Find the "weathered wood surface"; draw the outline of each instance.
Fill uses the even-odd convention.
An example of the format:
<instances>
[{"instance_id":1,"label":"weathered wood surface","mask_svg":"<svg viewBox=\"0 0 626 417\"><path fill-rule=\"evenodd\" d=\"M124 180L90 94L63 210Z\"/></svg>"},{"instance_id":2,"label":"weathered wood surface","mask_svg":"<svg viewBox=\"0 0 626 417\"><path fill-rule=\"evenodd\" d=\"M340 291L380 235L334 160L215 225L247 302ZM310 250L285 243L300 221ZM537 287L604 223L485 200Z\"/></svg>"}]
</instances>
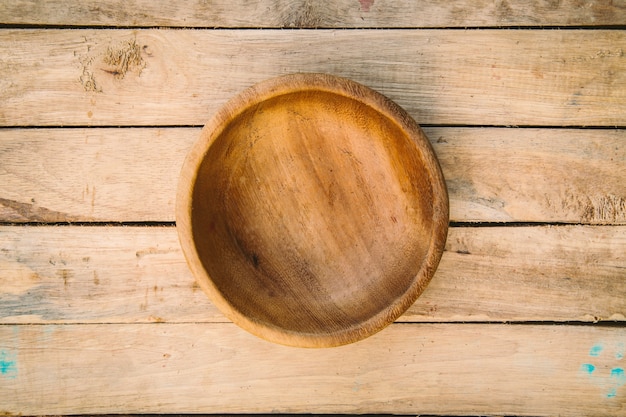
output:
<instances>
[{"instance_id":1,"label":"weathered wood surface","mask_svg":"<svg viewBox=\"0 0 626 417\"><path fill-rule=\"evenodd\" d=\"M626 126L626 73L623 69L626 58L626 32L615 30L472 30L468 31L452 30L303 30L299 31L263 30L6 30L0 30L0 103L0 126L61 125L203 125L211 114L229 98L250 84L281 74L297 72L324 72L346 77L375 89L391 98L403 107L421 124L604 126Z\"/></svg>"},{"instance_id":2,"label":"weathered wood surface","mask_svg":"<svg viewBox=\"0 0 626 417\"><path fill-rule=\"evenodd\" d=\"M130 2L122 0L12 0L0 3L0 23L19 25L120 26L231 27L257 28L262 27L298 28L335 27L340 28L421 27L536 26L542 25L555 26L622 25L626 20L626 8L622 2L606 0L581 1L577 0L542 1L522 0L466 0L450 2L431 0L416 2L409 0L335 0L331 2L319 2L307 0L277 0L258 2L251 2L243 0L197 0L181 2L140 0Z\"/></svg>"},{"instance_id":3,"label":"weathered wood surface","mask_svg":"<svg viewBox=\"0 0 626 417\"><path fill-rule=\"evenodd\" d=\"M266 343L229 324L195 285L181 255L174 227L0 226L0 414L301 412L484 415L626 415L624 364L626 300L625 158L626 96L626 8L622 1L536 0L477 1L337 0L331 3L296 0L129 1L14 0L0 3L0 97L0 222L173 221L175 187L184 154L198 135L200 129L168 126L201 126L228 98L257 81L285 73L319 71L344 76L372 87L398 102L421 124L486 126L529 125L539 129L427 128L450 187L453 221L504 222L502 227L452 227L440 268L423 296L397 323L363 342L331 350L298 350ZM546 26L588 26L590 30L434 30L430 28ZM235 30L261 28L399 28L395 30ZM507 222L580 223L576 226L507 227ZM139 27L221 27L227 30L158 30ZM540 127L617 126L615 130L544 129ZM107 129L65 129L61 126L103 126ZM54 127L54 129L6 129L10 127ZM45 29L57 25L83 29Z\"/></svg>"},{"instance_id":4,"label":"weathered wood surface","mask_svg":"<svg viewBox=\"0 0 626 417\"><path fill-rule=\"evenodd\" d=\"M108 129L18 129L0 130L0 219L10 222L34 221L39 222L117 221L173 221L177 183L184 158L192 144L198 137L200 129Z\"/></svg>"},{"instance_id":5,"label":"weathered wood surface","mask_svg":"<svg viewBox=\"0 0 626 417\"><path fill-rule=\"evenodd\" d=\"M195 283L186 265L173 227L0 227L0 324L78 323L217 322L226 321ZM425 292L400 320L404 322L539 321L626 321L626 227L559 226L541 227L451 228L443 258L435 276Z\"/></svg>"},{"instance_id":6,"label":"weathered wood surface","mask_svg":"<svg viewBox=\"0 0 626 417\"><path fill-rule=\"evenodd\" d=\"M373 413L466 414L469 410L476 415L625 415L626 378L623 373L626 329L582 326L492 325L453 324L394 325L364 341L339 348L310 350L285 347L262 341L229 324L217 324L197 324L0 326L0 350L6 370L0 377L0 392L4 393L0 412L25 414L86 413L116 413L122 410L132 413L251 413L264 412Z\"/></svg>"},{"instance_id":7,"label":"weathered wood surface","mask_svg":"<svg viewBox=\"0 0 626 417\"><path fill-rule=\"evenodd\" d=\"M449 190L452 220L464 222L564 222L588 224L626 224L626 130L463 128L425 128L439 158ZM129 129L108 128L104 129L0 129L0 220L7 222L80 222L89 221L122 222L145 221L173 221L176 188L181 165L187 151L199 136L200 128L143 128Z\"/></svg>"}]
</instances>

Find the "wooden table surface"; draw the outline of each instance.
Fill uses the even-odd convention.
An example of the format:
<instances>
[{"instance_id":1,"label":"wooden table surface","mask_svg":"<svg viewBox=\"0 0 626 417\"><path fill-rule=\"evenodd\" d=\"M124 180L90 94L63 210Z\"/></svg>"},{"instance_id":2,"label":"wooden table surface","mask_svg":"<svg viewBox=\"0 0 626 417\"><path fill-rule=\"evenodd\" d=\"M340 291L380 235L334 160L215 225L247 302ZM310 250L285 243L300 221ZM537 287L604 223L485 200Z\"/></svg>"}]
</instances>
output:
<instances>
[{"instance_id":1,"label":"wooden table surface","mask_svg":"<svg viewBox=\"0 0 626 417\"><path fill-rule=\"evenodd\" d=\"M179 413L347 413L535 415L626 415L626 18L626 3L606 0L441 0L338 0L330 3L301 0L221 0L174 2L162 0L13 0L0 2L0 414ZM337 348L312 350L279 346L257 339L225 320L193 281L178 244L174 219L175 191L182 160L204 124L227 99L257 81L292 72L324 72L346 77L378 90L405 108L425 129L440 160L450 194L451 226L442 262L426 292L398 322L367 340Z\"/></svg>"}]
</instances>

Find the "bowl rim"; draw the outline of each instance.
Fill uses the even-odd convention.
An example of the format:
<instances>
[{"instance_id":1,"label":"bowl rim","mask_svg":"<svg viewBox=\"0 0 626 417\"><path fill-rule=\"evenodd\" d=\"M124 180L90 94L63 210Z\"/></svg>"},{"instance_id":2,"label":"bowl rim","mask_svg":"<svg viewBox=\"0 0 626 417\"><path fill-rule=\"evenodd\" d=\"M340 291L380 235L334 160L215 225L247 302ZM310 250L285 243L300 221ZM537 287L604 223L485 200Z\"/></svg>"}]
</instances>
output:
<instances>
[{"instance_id":1,"label":"bowl rim","mask_svg":"<svg viewBox=\"0 0 626 417\"><path fill-rule=\"evenodd\" d=\"M431 144L419 126L407 112L387 97L370 88L349 79L322 73L295 73L267 79L251 86L232 98L220 108L203 128L198 138L189 150L181 169L177 190L175 211L177 232L184 255L195 280L209 298L226 317L242 328L263 339L285 345L299 347L329 347L349 344L366 338L378 332L396 320L416 301L432 278L441 258L447 237L449 221L449 202L447 189L441 168ZM389 306L361 323L332 332L324 333L307 333L291 331L249 318L236 309L221 293L205 269L193 242L192 215L193 195L199 169L211 145L237 116L258 103L284 95L305 91L320 91L340 95L360 102L367 105L394 122L414 141L422 153L423 161L430 176L430 183L433 189L433 225L430 243L426 256L408 289Z\"/></svg>"}]
</instances>

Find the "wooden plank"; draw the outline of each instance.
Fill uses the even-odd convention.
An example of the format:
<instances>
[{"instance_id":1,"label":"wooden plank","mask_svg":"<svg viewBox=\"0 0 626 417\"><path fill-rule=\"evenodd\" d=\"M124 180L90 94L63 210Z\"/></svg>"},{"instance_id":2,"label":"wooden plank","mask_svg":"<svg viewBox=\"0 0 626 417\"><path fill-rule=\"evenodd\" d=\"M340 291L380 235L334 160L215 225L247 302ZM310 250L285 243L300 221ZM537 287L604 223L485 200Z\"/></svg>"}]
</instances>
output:
<instances>
[{"instance_id":1,"label":"wooden plank","mask_svg":"<svg viewBox=\"0 0 626 417\"><path fill-rule=\"evenodd\" d=\"M512 0L503 1L469 0L450 2L427 0L416 3L410 0L336 0L332 2L313 2L306 0L268 0L253 3L243 0L186 1L181 3L163 1L135 0L130 5L127 1L117 0L98 1L94 0L71 1L65 0L13 0L0 3L1 23L8 24L94 26L240 27L253 28L284 27L325 27L342 28L369 27L374 28L387 27L467 27L490 26L517 26L622 25L626 20L626 9L621 3L608 0L597 0L582 2L575 0L547 1Z\"/></svg>"},{"instance_id":2,"label":"wooden plank","mask_svg":"<svg viewBox=\"0 0 626 417\"><path fill-rule=\"evenodd\" d=\"M443 169L450 195L452 219L460 221L483 221L562 222L600 224L626 224L626 131L622 130L482 129L433 129L427 130Z\"/></svg>"},{"instance_id":3,"label":"wooden plank","mask_svg":"<svg viewBox=\"0 0 626 417\"><path fill-rule=\"evenodd\" d=\"M304 350L275 345L249 335L230 324L178 324L128 325L0 326L0 346L5 372L0 377L0 391L5 393L0 412L33 415L46 414L139 413L305 413L315 409L317 413L383 413L473 415L623 415L626 410L626 381L623 374L626 328L575 326L442 324L436 325L394 325L364 341L339 348Z\"/></svg>"},{"instance_id":4,"label":"wooden plank","mask_svg":"<svg viewBox=\"0 0 626 417\"><path fill-rule=\"evenodd\" d=\"M212 113L230 97L254 83L281 74L297 72L325 72L349 78L378 90L400 104L421 124L540 125L563 126L581 125L626 126L626 84L625 58L626 32L615 30L566 30L554 31L504 30L351 30L347 31L317 30L283 31L275 30L5 30L0 31L0 102L0 126L87 125L202 125Z\"/></svg>"},{"instance_id":5,"label":"wooden plank","mask_svg":"<svg viewBox=\"0 0 626 417\"><path fill-rule=\"evenodd\" d=\"M449 189L452 220L464 222L565 222L591 224L626 224L626 130L459 128L433 128L426 129L440 161ZM191 145L199 136L200 128L136 128L130 129L105 128L97 129L0 129L0 220L8 222L147 221L173 221L177 182L184 157Z\"/></svg>"},{"instance_id":6,"label":"wooden plank","mask_svg":"<svg viewBox=\"0 0 626 417\"><path fill-rule=\"evenodd\" d=\"M226 321L194 282L185 262L173 227L5 227L0 228L0 323L41 323L222 322ZM626 226L562 226L558 227L529 227L451 228L443 257L437 272L425 292L400 320L404 322L539 321L626 321L626 282L624 272L626 261Z\"/></svg>"},{"instance_id":7,"label":"wooden plank","mask_svg":"<svg viewBox=\"0 0 626 417\"><path fill-rule=\"evenodd\" d=\"M177 184L181 167L186 154L194 141L198 138L200 129L20 129L0 130L0 219L11 222L33 221L40 222L115 221L173 221Z\"/></svg>"}]
</instances>

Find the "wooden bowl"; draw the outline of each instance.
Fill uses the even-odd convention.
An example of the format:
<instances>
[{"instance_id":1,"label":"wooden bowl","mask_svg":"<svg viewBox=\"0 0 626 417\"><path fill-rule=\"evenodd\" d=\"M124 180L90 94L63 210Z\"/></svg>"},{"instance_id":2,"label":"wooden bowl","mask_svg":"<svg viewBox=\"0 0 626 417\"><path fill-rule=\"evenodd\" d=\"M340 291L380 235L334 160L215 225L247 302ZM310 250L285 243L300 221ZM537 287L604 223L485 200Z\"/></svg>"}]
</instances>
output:
<instances>
[{"instance_id":1,"label":"wooden bowl","mask_svg":"<svg viewBox=\"0 0 626 417\"><path fill-rule=\"evenodd\" d=\"M322 74L295 74L272 79L253 86L226 104L204 128L197 143L193 146L183 166L177 197L177 227L184 254L200 286L227 317L253 334L277 343L305 347L327 347L355 342L378 331L398 318L421 294L436 269L444 247L448 224L448 198L444 178L429 142L416 123L404 110L377 92L349 80Z\"/></svg>"}]
</instances>

